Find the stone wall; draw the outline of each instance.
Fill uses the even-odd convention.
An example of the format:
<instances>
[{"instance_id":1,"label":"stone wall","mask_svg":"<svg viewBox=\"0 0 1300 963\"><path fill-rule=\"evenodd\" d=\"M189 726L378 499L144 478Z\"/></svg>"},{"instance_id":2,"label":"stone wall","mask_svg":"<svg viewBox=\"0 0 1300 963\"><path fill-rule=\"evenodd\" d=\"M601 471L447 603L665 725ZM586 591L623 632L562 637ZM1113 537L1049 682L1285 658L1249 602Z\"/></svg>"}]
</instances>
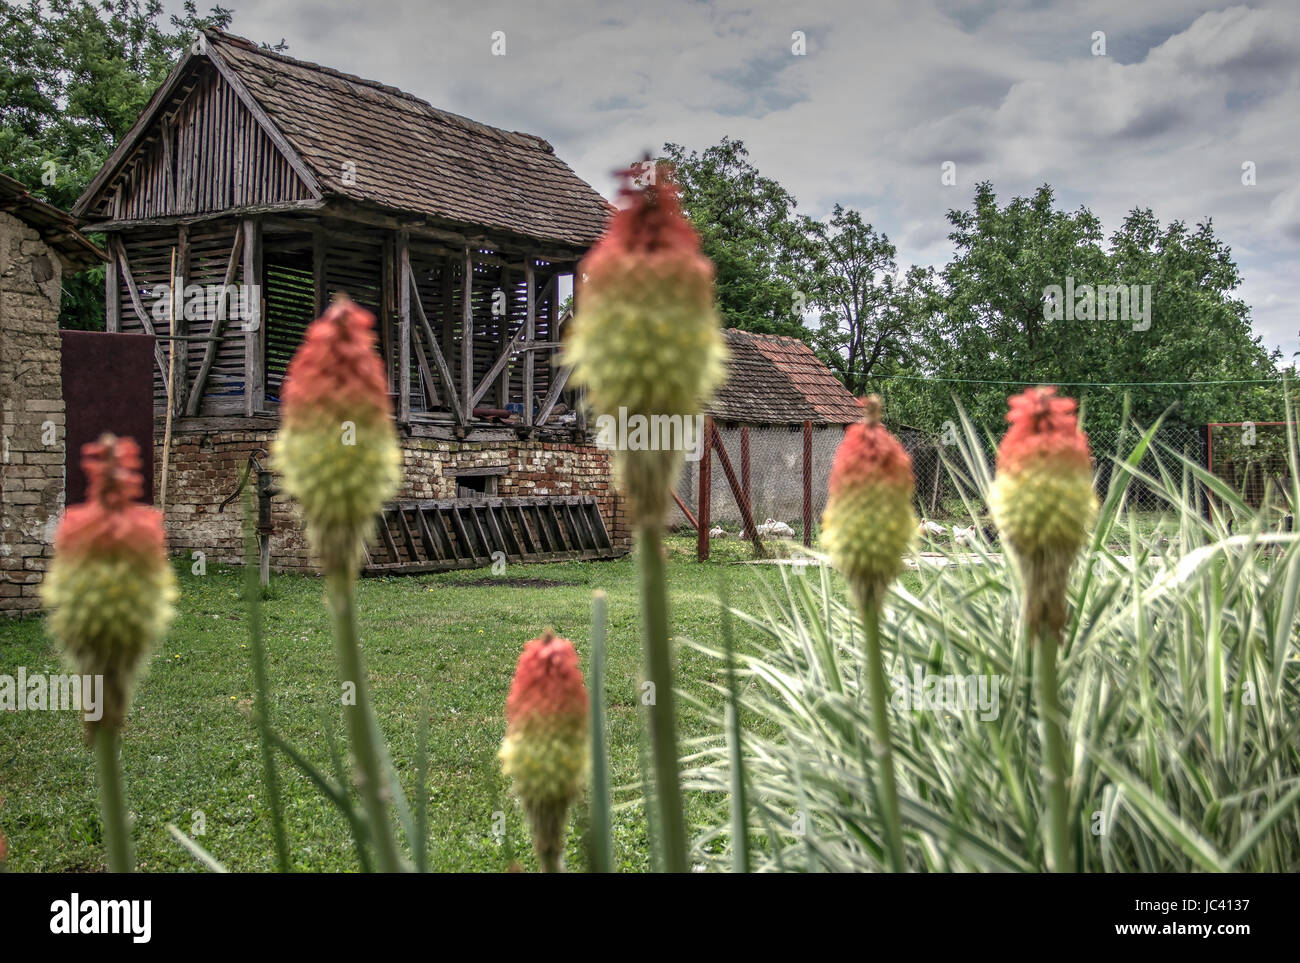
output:
<instances>
[{"instance_id":1,"label":"stone wall","mask_svg":"<svg viewBox=\"0 0 1300 963\"><path fill-rule=\"evenodd\" d=\"M626 549L631 543L621 502L613 492L611 455L593 446L534 440L467 442L409 438L403 440L404 476L399 498L437 499L456 498L458 472L501 469L503 473L494 476L499 496L594 495L615 544ZM253 450L269 447L274 431L196 431L174 426L169 472L166 520L169 550L194 564L198 551L206 563L235 563L242 560L239 500L219 512L220 503L234 490ZM283 496L273 500L272 567L279 571L307 571L315 569L296 506ZM155 434L155 465L162 470L162 429Z\"/></svg>"},{"instance_id":2,"label":"stone wall","mask_svg":"<svg viewBox=\"0 0 1300 963\"><path fill-rule=\"evenodd\" d=\"M7 213L0 212L0 614L18 614L40 608L38 589L52 554L53 533L64 504L65 422L60 369L60 337L57 324L60 306L62 270L60 259L42 241L37 231Z\"/></svg>"}]
</instances>

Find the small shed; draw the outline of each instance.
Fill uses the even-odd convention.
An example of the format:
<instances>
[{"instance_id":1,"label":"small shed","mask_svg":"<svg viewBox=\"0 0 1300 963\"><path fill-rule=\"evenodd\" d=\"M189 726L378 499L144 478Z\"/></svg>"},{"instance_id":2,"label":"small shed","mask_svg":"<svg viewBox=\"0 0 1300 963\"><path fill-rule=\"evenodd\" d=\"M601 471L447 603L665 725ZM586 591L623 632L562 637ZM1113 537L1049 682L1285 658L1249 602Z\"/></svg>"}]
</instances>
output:
<instances>
[{"instance_id":1,"label":"small shed","mask_svg":"<svg viewBox=\"0 0 1300 963\"><path fill-rule=\"evenodd\" d=\"M289 57L220 31L204 31L165 81L73 209L88 227L107 234L110 263L106 288L108 328L157 335L155 382L159 446L168 403L174 420L166 510L171 548L236 561L240 552L239 514L219 507L274 436L285 369L306 328L338 291L374 312L405 455L405 478L368 568L374 571L428 569L484 564L495 555L602 556L626 549L627 537L612 483L609 453L596 448L561 364L561 302L580 259L603 231L611 206L539 137L492 127L440 109L397 88ZM311 562L296 515L287 505L275 505L273 563L279 569L304 568Z\"/></svg>"},{"instance_id":2,"label":"small shed","mask_svg":"<svg viewBox=\"0 0 1300 963\"><path fill-rule=\"evenodd\" d=\"M746 529L746 503L757 525L769 519L790 524L807 542L824 506L829 468L846 426L862 419L859 403L806 343L796 338L729 329L724 332L729 353L726 376L707 409L715 429L713 441L697 464L688 464L677 493L684 506L697 506L690 516L680 509L679 521L699 524L703 513L706 530L717 523Z\"/></svg>"},{"instance_id":3,"label":"small shed","mask_svg":"<svg viewBox=\"0 0 1300 963\"><path fill-rule=\"evenodd\" d=\"M63 275L102 263L103 252L78 231L70 215L30 194L21 182L0 173L0 614L19 614L40 608L38 589L52 552L53 533L66 499L65 470L66 441L59 327Z\"/></svg>"}]
</instances>

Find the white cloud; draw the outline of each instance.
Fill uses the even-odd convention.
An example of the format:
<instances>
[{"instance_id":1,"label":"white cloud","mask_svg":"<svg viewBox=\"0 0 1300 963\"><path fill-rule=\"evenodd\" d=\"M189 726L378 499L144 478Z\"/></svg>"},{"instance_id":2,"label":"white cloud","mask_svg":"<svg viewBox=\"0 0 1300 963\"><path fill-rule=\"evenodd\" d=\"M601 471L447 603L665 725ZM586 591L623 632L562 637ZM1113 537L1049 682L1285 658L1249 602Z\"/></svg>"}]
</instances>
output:
<instances>
[{"instance_id":1,"label":"white cloud","mask_svg":"<svg viewBox=\"0 0 1300 963\"><path fill-rule=\"evenodd\" d=\"M236 10L234 31L260 41L288 40L290 54L398 85L451 111L546 137L580 174L611 195L613 170L669 140L700 150L727 135L745 140L758 167L790 188L807 212L820 217L837 201L854 206L898 244L900 262L941 263L948 255L946 210L969 205L973 183L990 178L1003 199L1051 182L1063 206L1089 205L1110 233L1133 206L1151 207L1163 221L1212 219L1238 257L1258 332L1289 355L1300 349L1300 289L1292 266L1300 252L1300 140L1295 119L1300 93L1300 10L1289 0L1228 7L1169 0L1090 0L1044 4L1040 0L786 3L596 0L530 5L483 0L474 5L284 1ZM943 160L957 163L957 188L939 183ZM506 32L507 56L490 56L493 30ZM1108 57L1091 56L1092 34L1105 31ZM791 54L791 33L806 33L808 55ZM1241 185L1242 162L1256 163L1257 185Z\"/></svg>"}]
</instances>

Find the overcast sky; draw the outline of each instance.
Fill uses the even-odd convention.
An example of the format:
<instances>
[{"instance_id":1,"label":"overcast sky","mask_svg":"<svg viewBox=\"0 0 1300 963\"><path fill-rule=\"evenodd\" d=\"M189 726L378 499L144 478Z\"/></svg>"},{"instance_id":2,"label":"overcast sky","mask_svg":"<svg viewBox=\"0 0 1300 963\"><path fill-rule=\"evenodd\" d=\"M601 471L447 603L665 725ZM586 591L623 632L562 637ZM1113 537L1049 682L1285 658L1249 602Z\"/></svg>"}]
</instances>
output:
<instances>
[{"instance_id":1,"label":"overcast sky","mask_svg":"<svg viewBox=\"0 0 1300 963\"><path fill-rule=\"evenodd\" d=\"M900 263L942 264L949 256L947 209L969 206L976 181L991 179L1002 201L1049 182L1066 209L1085 204L1100 216L1108 237L1133 206L1152 207L1162 221L1212 218L1218 235L1230 245L1246 280L1239 293L1252 307L1256 331L1290 360L1300 346L1300 11L1297 0L1218 6L1174 0L973 0L790 2L658 0L534 0L530 2L382 0L223 0L234 9L233 32L260 42L287 41L290 55L393 84L455 113L544 137L581 176L612 197L614 169L670 140L700 150L727 135L744 141L756 166L792 191L802 211L823 218L835 202L854 207L898 245ZM941 184L943 162L956 164L956 186ZM505 34L505 56L493 55L493 32ZM1242 184L1245 162L1255 164L1255 186ZM1104 32L1105 56L1094 56L1095 32ZM806 37L806 54L793 52L795 31Z\"/></svg>"}]
</instances>

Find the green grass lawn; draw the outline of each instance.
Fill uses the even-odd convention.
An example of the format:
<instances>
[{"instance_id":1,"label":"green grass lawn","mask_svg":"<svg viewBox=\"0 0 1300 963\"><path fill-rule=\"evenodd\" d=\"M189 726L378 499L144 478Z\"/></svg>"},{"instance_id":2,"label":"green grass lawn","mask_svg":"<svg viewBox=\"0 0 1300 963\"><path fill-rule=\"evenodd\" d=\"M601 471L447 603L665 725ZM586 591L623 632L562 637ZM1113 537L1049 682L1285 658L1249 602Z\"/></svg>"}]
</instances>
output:
<instances>
[{"instance_id":1,"label":"green grass lawn","mask_svg":"<svg viewBox=\"0 0 1300 963\"><path fill-rule=\"evenodd\" d=\"M574 641L587 670L592 592L602 588L609 596L607 699L613 783L624 787L614 829L618 863L625 870L648 869L648 843L638 795L640 640L636 569L631 558L607 562L512 566L499 578L486 571L362 580L359 591L363 645L376 712L408 795L413 785L420 714L429 715L429 864L439 871L501 871L515 858L528 870L534 863L521 813L512 805L495 755L504 731L504 702L521 645L548 625ZM274 857L255 730L248 717L253 687L238 569L213 566L200 578L178 562L182 592L177 619L139 686L123 737L123 765L140 869L148 871L196 870L200 866L168 836L167 822L191 832L201 815L207 833L196 838L232 871L271 871ZM0 720L0 827L9 839L10 869L18 871L100 871L104 862L92 753L83 740L76 712L7 712ZM274 722L279 731L325 773L330 770L327 733L342 737L340 699L322 581L311 576L274 576L264 608ZM775 567L725 564L750 557L748 547L734 539L716 541L711 564L695 563L693 536L669 539L669 574L674 634L720 645L717 588L720 574L728 576L734 605L750 608L761 581L777 577ZM280 756L287 825L295 870L313 871L357 868L346 822L300 773ZM0 674L63 671L39 619L0 623ZM678 685L710 701L713 667L684 647L678 653ZM580 834L585 812L576 813L567 858L574 869L586 866ZM681 738L710 735L697 713L681 712ZM493 836L494 813L505 813L506 837ZM693 810L712 803L692 798Z\"/></svg>"}]
</instances>

